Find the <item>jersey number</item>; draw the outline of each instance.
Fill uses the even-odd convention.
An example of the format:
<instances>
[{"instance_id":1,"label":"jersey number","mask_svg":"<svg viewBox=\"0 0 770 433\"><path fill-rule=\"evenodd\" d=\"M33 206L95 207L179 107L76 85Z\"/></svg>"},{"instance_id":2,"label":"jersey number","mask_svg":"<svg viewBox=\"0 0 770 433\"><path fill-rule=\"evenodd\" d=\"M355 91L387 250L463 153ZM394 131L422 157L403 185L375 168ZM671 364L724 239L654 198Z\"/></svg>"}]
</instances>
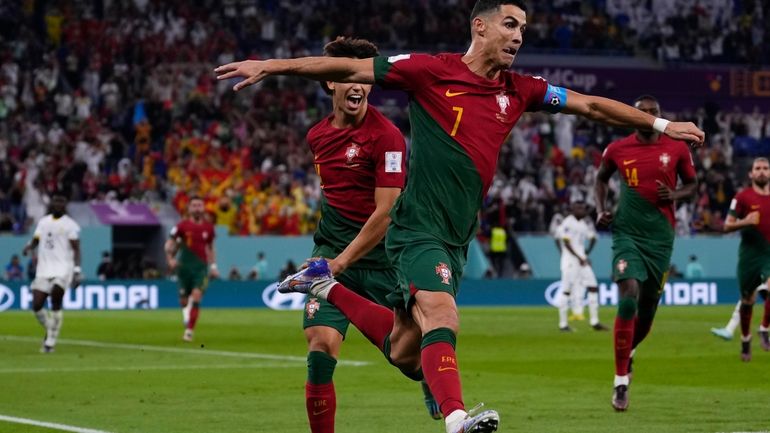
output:
<instances>
[{"instance_id":1,"label":"jersey number","mask_svg":"<svg viewBox=\"0 0 770 433\"><path fill-rule=\"evenodd\" d=\"M463 107L455 107L457 106L453 107L452 108L453 111L457 112L457 116L452 130L450 134L450 136L454 137L456 135L459 125L460 124L463 112Z\"/></svg>"},{"instance_id":2,"label":"jersey number","mask_svg":"<svg viewBox=\"0 0 770 433\"><path fill-rule=\"evenodd\" d=\"M635 187L639 185L638 173L637 168L625 168L627 183L630 186Z\"/></svg>"}]
</instances>

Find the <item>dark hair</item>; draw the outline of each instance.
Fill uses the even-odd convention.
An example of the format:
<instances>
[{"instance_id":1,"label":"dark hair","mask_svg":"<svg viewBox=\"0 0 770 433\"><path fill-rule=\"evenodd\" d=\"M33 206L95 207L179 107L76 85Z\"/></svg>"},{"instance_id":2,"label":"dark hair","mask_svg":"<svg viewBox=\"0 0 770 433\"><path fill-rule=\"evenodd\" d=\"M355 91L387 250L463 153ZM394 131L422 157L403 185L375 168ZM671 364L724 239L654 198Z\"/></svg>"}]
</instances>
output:
<instances>
[{"instance_id":1,"label":"dark hair","mask_svg":"<svg viewBox=\"0 0 770 433\"><path fill-rule=\"evenodd\" d=\"M478 0L475 4L472 10L470 17L471 21L475 18L482 14L488 13L493 10L497 10L503 5L512 5L520 8L525 12L527 12L526 3L522 0Z\"/></svg>"},{"instance_id":2,"label":"dark hair","mask_svg":"<svg viewBox=\"0 0 770 433\"><path fill-rule=\"evenodd\" d=\"M191 196L190 197L188 203L190 203L193 201L197 200L204 201L202 197L199 195L193 195Z\"/></svg>"},{"instance_id":3,"label":"dark hair","mask_svg":"<svg viewBox=\"0 0 770 433\"><path fill-rule=\"evenodd\" d=\"M658 100L654 96L647 94L643 94L636 98L633 103L634 106L638 103L642 101L650 101L660 105Z\"/></svg>"},{"instance_id":4,"label":"dark hair","mask_svg":"<svg viewBox=\"0 0 770 433\"><path fill-rule=\"evenodd\" d=\"M364 59L379 56L379 51L377 46L368 40L342 36L338 36L335 40L328 43L324 46L323 55L329 57L343 57L360 59ZM321 81L321 86L327 94L333 93L327 86L325 81Z\"/></svg>"}]
</instances>

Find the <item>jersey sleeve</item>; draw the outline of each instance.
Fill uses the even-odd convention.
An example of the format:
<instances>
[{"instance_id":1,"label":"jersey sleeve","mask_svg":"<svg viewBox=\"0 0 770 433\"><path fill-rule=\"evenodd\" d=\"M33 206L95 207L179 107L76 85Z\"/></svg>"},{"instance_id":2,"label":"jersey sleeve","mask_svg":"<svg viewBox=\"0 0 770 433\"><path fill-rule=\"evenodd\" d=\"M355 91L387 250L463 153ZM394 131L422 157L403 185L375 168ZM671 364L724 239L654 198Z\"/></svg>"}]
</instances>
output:
<instances>
[{"instance_id":1,"label":"jersey sleeve","mask_svg":"<svg viewBox=\"0 0 770 433\"><path fill-rule=\"evenodd\" d=\"M696 172L693 159L692 154L687 146L683 143L679 141L680 149L681 147L680 156L677 166L677 173L682 180L688 183L696 178Z\"/></svg>"},{"instance_id":2,"label":"jersey sleeve","mask_svg":"<svg viewBox=\"0 0 770 433\"><path fill-rule=\"evenodd\" d=\"M77 240L79 239L80 229L79 225L73 221L72 222L69 229L67 234L69 240Z\"/></svg>"},{"instance_id":3,"label":"jersey sleeve","mask_svg":"<svg viewBox=\"0 0 770 433\"><path fill-rule=\"evenodd\" d=\"M178 241L182 236L183 238L183 228L181 222L180 222L171 229L169 233L169 237L174 240Z\"/></svg>"},{"instance_id":4,"label":"jersey sleeve","mask_svg":"<svg viewBox=\"0 0 770 433\"><path fill-rule=\"evenodd\" d=\"M517 86L517 90L522 93L526 104L526 111L546 111L552 113L560 112L566 104L567 96L566 89L559 87L550 85L544 78L522 75L518 77Z\"/></svg>"},{"instance_id":5,"label":"jersey sleeve","mask_svg":"<svg viewBox=\"0 0 770 433\"><path fill-rule=\"evenodd\" d=\"M404 138L398 130L394 128L388 128L377 140L375 148L375 167L376 165L375 184L376 187L391 187L403 189L405 183L406 171L406 146Z\"/></svg>"},{"instance_id":6,"label":"jersey sleeve","mask_svg":"<svg viewBox=\"0 0 770 433\"><path fill-rule=\"evenodd\" d=\"M615 158L616 146L611 142L605 149L602 155L601 161L604 166L611 168L615 168L618 166L615 162Z\"/></svg>"},{"instance_id":7,"label":"jersey sleeve","mask_svg":"<svg viewBox=\"0 0 770 433\"><path fill-rule=\"evenodd\" d=\"M729 215L735 218L742 218L746 213L746 205L744 201L741 192L735 196L731 202L728 214Z\"/></svg>"},{"instance_id":8,"label":"jersey sleeve","mask_svg":"<svg viewBox=\"0 0 770 433\"><path fill-rule=\"evenodd\" d=\"M434 71L441 67L441 61L437 58L433 56L425 54L400 54L402 55L374 57L374 61L375 83L380 85L384 88L404 90L411 93L421 88L426 87L433 83L437 77Z\"/></svg>"},{"instance_id":9,"label":"jersey sleeve","mask_svg":"<svg viewBox=\"0 0 770 433\"><path fill-rule=\"evenodd\" d=\"M597 233L595 227L593 223L588 222L586 223L587 233L587 238L589 239L593 239L597 238Z\"/></svg>"},{"instance_id":10,"label":"jersey sleeve","mask_svg":"<svg viewBox=\"0 0 770 433\"><path fill-rule=\"evenodd\" d=\"M42 220L39 220L37 224L35 230L33 234L33 238L39 240L41 237L43 233Z\"/></svg>"}]
</instances>

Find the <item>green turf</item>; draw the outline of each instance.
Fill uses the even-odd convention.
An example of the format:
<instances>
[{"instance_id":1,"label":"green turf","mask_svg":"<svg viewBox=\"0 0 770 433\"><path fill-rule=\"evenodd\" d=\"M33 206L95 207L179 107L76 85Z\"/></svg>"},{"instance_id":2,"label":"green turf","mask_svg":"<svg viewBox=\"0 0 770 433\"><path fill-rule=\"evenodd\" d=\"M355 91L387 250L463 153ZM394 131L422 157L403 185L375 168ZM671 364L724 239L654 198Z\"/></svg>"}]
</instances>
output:
<instances>
[{"instance_id":1,"label":"green turf","mask_svg":"<svg viewBox=\"0 0 770 433\"><path fill-rule=\"evenodd\" d=\"M38 354L41 329L30 312L0 313L0 414L120 433L267 432L308 432L304 407L305 351L300 312L203 309L194 345L182 343L179 311L66 312L61 344L54 355ZM481 400L501 413L501 432L721 432L770 430L770 416L767 409L770 354L760 351L755 340L754 362L740 363L738 341L725 342L710 335L709 327L723 324L731 312L731 306L711 307L661 307L654 331L637 353L629 412L615 414L609 405L613 374L612 333L593 332L586 323L577 323L575 334L562 334L557 331L555 308L464 308L461 312L462 329L458 347L466 404L471 407ZM344 360L367 361L367 366L340 365L334 378L338 394L337 433L387 432L443 432L443 423L431 420L423 407L419 385L402 378L357 331L351 331L341 353ZM124 348L75 345L67 340L158 346L192 350L173 353ZM223 351L294 356L300 359L278 360L202 354ZM54 431L0 422L0 432L49 432ZM602 309L603 320L610 325L613 309ZM35 337L26 340L4 336Z\"/></svg>"}]
</instances>

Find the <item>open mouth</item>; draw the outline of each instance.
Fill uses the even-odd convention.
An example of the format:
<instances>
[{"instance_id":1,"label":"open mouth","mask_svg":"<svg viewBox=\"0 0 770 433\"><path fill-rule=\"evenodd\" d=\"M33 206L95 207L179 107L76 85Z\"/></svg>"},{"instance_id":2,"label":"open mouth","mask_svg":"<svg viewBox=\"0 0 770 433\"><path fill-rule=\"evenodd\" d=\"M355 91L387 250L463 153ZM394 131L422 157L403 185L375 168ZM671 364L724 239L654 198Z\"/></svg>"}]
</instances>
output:
<instances>
[{"instance_id":1,"label":"open mouth","mask_svg":"<svg viewBox=\"0 0 770 433\"><path fill-rule=\"evenodd\" d=\"M346 101L346 105L348 109L354 111L358 109L361 105L363 101L363 95L357 94L352 94L347 96Z\"/></svg>"},{"instance_id":2,"label":"open mouth","mask_svg":"<svg viewBox=\"0 0 770 433\"><path fill-rule=\"evenodd\" d=\"M517 49L513 48L507 48L503 50L503 51L512 56L515 56L517 52Z\"/></svg>"}]
</instances>

